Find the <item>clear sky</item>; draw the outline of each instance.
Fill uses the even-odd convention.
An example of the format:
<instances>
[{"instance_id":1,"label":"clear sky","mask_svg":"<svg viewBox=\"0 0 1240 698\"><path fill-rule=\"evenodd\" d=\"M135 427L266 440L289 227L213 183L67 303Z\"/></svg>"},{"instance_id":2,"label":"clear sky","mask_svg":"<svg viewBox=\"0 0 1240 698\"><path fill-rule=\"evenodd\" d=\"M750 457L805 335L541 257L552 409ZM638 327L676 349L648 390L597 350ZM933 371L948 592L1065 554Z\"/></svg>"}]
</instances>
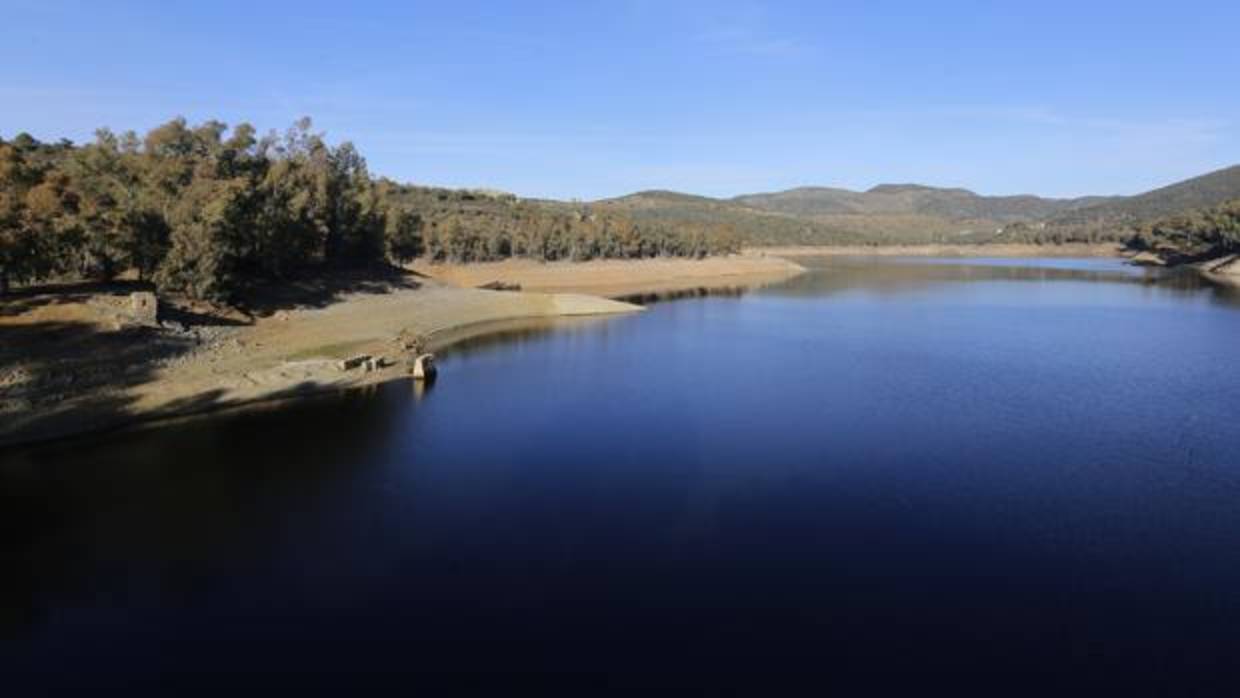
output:
<instances>
[{"instance_id":1,"label":"clear sky","mask_svg":"<svg viewBox=\"0 0 1240 698\"><path fill-rule=\"evenodd\" d=\"M88 140L96 127L145 130L176 115L281 129L307 114L332 140L354 140L376 173L416 183L495 187L528 196L591 199L657 187L718 196L807 185L866 188L885 181L965 186L981 192L1056 195L1135 193L1240 161L1240 2L1228 1L1126 2L887 1L754 3L653 1L570 2L268 1L231 2L0 0L0 134Z\"/></svg>"}]
</instances>

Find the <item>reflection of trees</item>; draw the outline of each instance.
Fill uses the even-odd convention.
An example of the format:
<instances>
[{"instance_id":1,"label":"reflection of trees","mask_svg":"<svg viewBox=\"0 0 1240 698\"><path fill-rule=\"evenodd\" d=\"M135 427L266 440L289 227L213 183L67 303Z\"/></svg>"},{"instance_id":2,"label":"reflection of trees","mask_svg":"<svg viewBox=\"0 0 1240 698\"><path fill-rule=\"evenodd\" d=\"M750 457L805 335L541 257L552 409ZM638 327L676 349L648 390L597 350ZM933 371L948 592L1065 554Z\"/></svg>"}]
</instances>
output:
<instances>
[{"instance_id":1,"label":"reflection of trees","mask_svg":"<svg viewBox=\"0 0 1240 698\"><path fill-rule=\"evenodd\" d=\"M822 258L803 263L812 271L770 288L766 292L783 296L816 296L847 292L860 291L883 295L891 295L925 290L937 286L967 282L1084 282L1136 284L1179 295L1209 292L1216 302L1240 305L1240 289L1210 280L1191 269L1080 269L1013 264L960 263L920 260L897 260L874 258Z\"/></svg>"},{"instance_id":2,"label":"reflection of trees","mask_svg":"<svg viewBox=\"0 0 1240 698\"><path fill-rule=\"evenodd\" d=\"M648 305L666 301L713 296L726 297L738 297L754 289L752 286L731 286L727 287L705 287L687 288L658 292L642 293L623 296L618 299L623 301L640 305Z\"/></svg>"}]
</instances>

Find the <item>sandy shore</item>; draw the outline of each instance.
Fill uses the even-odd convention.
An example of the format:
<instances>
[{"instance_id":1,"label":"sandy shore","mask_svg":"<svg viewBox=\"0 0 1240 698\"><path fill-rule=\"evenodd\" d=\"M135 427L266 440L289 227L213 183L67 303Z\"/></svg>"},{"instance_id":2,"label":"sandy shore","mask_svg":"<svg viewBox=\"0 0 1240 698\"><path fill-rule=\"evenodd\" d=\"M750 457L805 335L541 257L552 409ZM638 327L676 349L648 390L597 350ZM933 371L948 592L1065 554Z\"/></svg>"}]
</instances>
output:
<instances>
[{"instance_id":1,"label":"sandy shore","mask_svg":"<svg viewBox=\"0 0 1240 698\"><path fill-rule=\"evenodd\" d=\"M468 264L432 264L420 262L413 267L416 271L447 283L464 287L475 287L494 282L519 285L524 291L557 292L575 292L615 298L629 295L679 291L684 289L759 285L789 278L805 271L803 267L776 256L757 254L741 254L695 260L657 258L640 260L597 260L585 262L541 262L524 259L511 259L499 262Z\"/></svg>"},{"instance_id":2,"label":"sandy shore","mask_svg":"<svg viewBox=\"0 0 1240 698\"><path fill-rule=\"evenodd\" d=\"M322 307L287 309L239 326L131 328L117 331L95 300L31 302L0 308L0 339L6 345L0 353L0 446L110 428L130 423L210 411L256 402L371 384L408 376L411 343L433 350L463 328L503 320L615 314L640 311L642 307L582 294L520 293L459 288L424 279L417 288L348 294ZM340 370L338 360L364 354L383 358L385 366L377 370Z\"/></svg>"},{"instance_id":3,"label":"sandy shore","mask_svg":"<svg viewBox=\"0 0 1240 698\"><path fill-rule=\"evenodd\" d=\"M1203 262L1195 265L1204 275L1213 280L1235 286L1240 284L1240 255L1230 255Z\"/></svg>"},{"instance_id":4,"label":"sandy shore","mask_svg":"<svg viewBox=\"0 0 1240 698\"><path fill-rule=\"evenodd\" d=\"M417 265L410 283L342 294L308 307L295 304L264 317L187 327L175 325L118 329L110 310L128 300L120 293L18 295L0 302L0 446L215 410L407 377L412 344L434 351L495 324L524 319L620 314L641 311L642 307L602 297L706 287L751 285L786 278L804 270L789 261L758 255L739 255L703 260L652 260L546 264L524 260L474 265ZM360 355L382 358L384 368L340 370L340 359ZM520 284L522 291L489 291L472 287L493 281Z\"/></svg>"},{"instance_id":5,"label":"sandy shore","mask_svg":"<svg viewBox=\"0 0 1240 698\"><path fill-rule=\"evenodd\" d=\"M745 251L749 254L788 257L858 255L887 256L977 257L1122 257L1123 247L1115 244L1073 244L1058 245L995 244L973 245L942 245L842 246L789 246L754 248Z\"/></svg>"}]
</instances>

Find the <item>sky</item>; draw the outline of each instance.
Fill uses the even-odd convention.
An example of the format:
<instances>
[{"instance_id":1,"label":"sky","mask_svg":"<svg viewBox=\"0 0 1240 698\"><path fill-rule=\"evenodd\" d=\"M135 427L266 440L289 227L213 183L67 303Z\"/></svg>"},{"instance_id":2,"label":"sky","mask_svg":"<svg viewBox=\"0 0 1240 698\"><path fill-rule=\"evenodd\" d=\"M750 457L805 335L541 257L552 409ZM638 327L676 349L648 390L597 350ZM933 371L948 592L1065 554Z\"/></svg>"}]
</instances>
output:
<instances>
[{"instance_id":1,"label":"sky","mask_svg":"<svg viewBox=\"0 0 1240 698\"><path fill-rule=\"evenodd\" d=\"M372 173L419 184L503 189L524 196L592 200L649 188L722 196L810 185L864 189L887 181L963 187L987 194L1133 194L1240 162L1240 54L1235 41L1240 2L1126 2L820 1L771 3L631 0L558 2L274 1L167 2L0 0L0 138L26 131L41 139L88 141L97 127L145 131L176 116L281 130L305 115L334 142L352 140L367 158Z\"/></svg>"}]
</instances>

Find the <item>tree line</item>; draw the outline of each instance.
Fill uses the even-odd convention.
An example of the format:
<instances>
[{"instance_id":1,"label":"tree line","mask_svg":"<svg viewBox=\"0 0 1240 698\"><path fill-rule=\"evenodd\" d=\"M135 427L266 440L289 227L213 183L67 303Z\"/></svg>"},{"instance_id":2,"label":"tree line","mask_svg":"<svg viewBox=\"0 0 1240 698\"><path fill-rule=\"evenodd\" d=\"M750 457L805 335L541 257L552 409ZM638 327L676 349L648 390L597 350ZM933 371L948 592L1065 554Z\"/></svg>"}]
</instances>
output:
<instances>
[{"instance_id":1,"label":"tree line","mask_svg":"<svg viewBox=\"0 0 1240 698\"><path fill-rule=\"evenodd\" d=\"M432 261L471 262L498 260L513 256L552 261L561 260L582 261L599 258L635 259L662 256L701 258L710 255L739 252L742 238L730 225L717 223L638 221L622 213L587 204L521 200L507 193L438 189L408 186L399 188L398 198L425 218L424 243L426 257Z\"/></svg>"},{"instance_id":2,"label":"tree line","mask_svg":"<svg viewBox=\"0 0 1240 698\"><path fill-rule=\"evenodd\" d=\"M261 135L244 122L230 129L216 120L192 126L180 117L141 135L100 130L91 144L43 143L25 134L0 142L0 293L12 284L54 280L110 280L125 272L153 282L161 292L227 302L252 285L362 266L406 263L425 253L432 261L481 261L520 255L546 260L669 255L696 257L739 249L738 237L716 226L636 224L624 218L561 205L543 205L502 196L404 186L370 175L365 161L352 144L329 145L305 118L284 132Z\"/></svg>"},{"instance_id":3,"label":"tree line","mask_svg":"<svg viewBox=\"0 0 1240 698\"><path fill-rule=\"evenodd\" d=\"M1085 243L1089 244L1110 243L1122 244L1128 242L1134 234L1133 226L1120 222L1102 220L1068 223L1059 222L1041 223L1019 222L1003 226L997 234L982 242L1002 242L1039 245L1055 245L1075 243Z\"/></svg>"},{"instance_id":4,"label":"tree line","mask_svg":"<svg viewBox=\"0 0 1240 698\"><path fill-rule=\"evenodd\" d=\"M25 135L0 144L0 285L49 279L111 279L130 269L165 292L225 301L255 281L286 278L304 271L411 258L420 251L420 222L416 213L398 207L388 193L392 185L371 178L363 158L349 142L331 147L305 118L283 133L259 137L252 126L242 123L230 131L218 120L191 126L179 117L141 136L100 129L93 143L78 147L67 141L47 145Z\"/></svg>"}]
</instances>

